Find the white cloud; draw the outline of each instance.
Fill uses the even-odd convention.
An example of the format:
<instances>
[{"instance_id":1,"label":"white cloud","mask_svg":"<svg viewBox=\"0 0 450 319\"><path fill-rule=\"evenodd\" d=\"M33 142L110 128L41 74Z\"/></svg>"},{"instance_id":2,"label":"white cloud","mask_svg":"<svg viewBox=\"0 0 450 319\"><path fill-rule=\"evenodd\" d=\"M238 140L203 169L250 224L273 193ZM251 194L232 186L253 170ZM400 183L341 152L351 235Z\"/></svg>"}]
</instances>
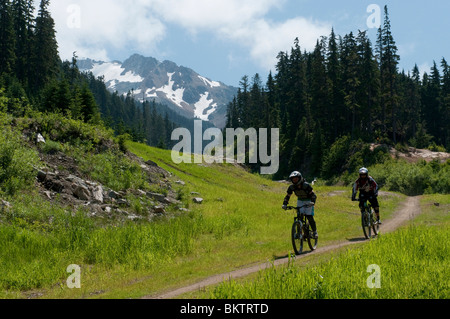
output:
<instances>
[{"instance_id":1,"label":"white cloud","mask_svg":"<svg viewBox=\"0 0 450 319\"><path fill-rule=\"evenodd\" d=\"M192 35L200 33L210 33L249 51L250 59L266 69L273 69L278 52L289 50L292 46L295 38L299 37L303 49L312 49L320 36L329 34L332 25L318 22L299 17L279 22L269 20L267 17L270 12L282 8L287 0L131 0L127 1L111 0L58 0L51 3L50 9L56 24L58 41L62 58L67 59L71 57L73 51L77 51L78 56L105 60L118 58L110 50L122 51L127 48L131 51L140 51L148 54L157 53L158 45L168 34L166 25L171 24L182 27Z\"/></svg>"},{"instance_id":2,"label":"white cloud","mask_svg":"<svg viewBox=\"0 0 450 319\"><path fill-rule=\"evenodd\" d=\"M237 29L222 30L227 36L245 46L249 49L252 58L256 60L258 64L267 69L273 69L277 60L277 56L280 51L287 51L293 46L294 40L298 36L302 49L311 50L313 49L318 38L323 35L327 35L331 30L331 26L318 23L300 17L285 21L281 23L270 22L263 19L259 19Z\"/></svg>"},{"instance_id":3,"label":"white cloud","mask_svg":"<svg viewBox=\"0 0 450 319\"><path fill-rule=\"evenodd\" d=\"M77 55L100 59L108 58L108 48L119 49L126 47L133 47L137 49L149 48L153 44L164 38L166 30L164 24L159 20L148 14L140 5L140 1L124 2L116 0L79 0L75 3L71 0L59 0L51 2L50 11L55 21L57 32L57 39L59 44L61 57L65 59L71 57L73 51L77 51Z\"/></svg>"}]
</instances>

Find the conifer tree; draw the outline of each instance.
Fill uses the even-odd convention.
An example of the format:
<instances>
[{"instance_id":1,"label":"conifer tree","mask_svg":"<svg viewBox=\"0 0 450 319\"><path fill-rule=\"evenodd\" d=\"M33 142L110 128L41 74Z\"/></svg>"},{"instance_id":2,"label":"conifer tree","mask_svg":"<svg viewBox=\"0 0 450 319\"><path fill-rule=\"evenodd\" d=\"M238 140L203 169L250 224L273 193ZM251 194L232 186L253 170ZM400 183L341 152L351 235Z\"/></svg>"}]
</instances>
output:
<instances>
[{"instance_id":1,"label":"conifer tree","mask_svg":"<svg viewBox=\"0 0 450 319\"><path fill-rule=\"evenodd\" d=\"M32 70L32 85L34 90L37 91L42 88L45 83L56 76L59 68L59 64L58 47L55 33L55 23L48 10L50 0L41 0L38 15L36 19L33 46L33 56L32 61L33 65Z\"/></svg>"},{"instance_id":2,"label":"conifer tree","mask_svg":"<svg viewBox=\"0 0 450 319\"><path fill-rule=\"evenodd\" d=\"M1 0L0 3L0 75L4 73L11 74L15 67L15 62L16 58L15 51L15 43L16 45L15 35L12 12L12 6L10 0Z\"/></svg>"},{"instance_id":3,"label":"conifer tree","mask_svg":"<svg viewBox=\"0 0 450 319\"><path fill-rule=\"evenodd\" d=\"M327 60L327 75L329 83L330 108L333 119L330 123L331 127L330 133L334 136L338 136L343 129L341 123L345 122L345 111L343 107L344 106L343 91L341 82L342 72L340 60L340 55L336 35L333 28L329 38Z\"/></svg>"},{"instance_id":4,"label":"conifer tree","mask_svg":"<svg viewBox=\"0 0 450 319\"><path fill-rule=\"evenodd\" d=\"M358 51L356 41L352 32L350 34L345 36L343 40L342 57L342 61L344 73L343 83L345 95L344 97L344 101L348 114L351 114L351 138L354 139L355 135L355 129L357 114L359 111L360 106L357 98L358 90L360 85L359 72L359 66Z\"/></svg>"},{"instance_id":5,"label":"conifer tree","mask_svg":"<svg viewBox=\"0 0 450 319\"><path fill-rule=\"evenodd\" d=\"M450 67L445 58L442 58L441 65L443 70L442 79L441 102L441 108L440 112L442 115L443 131L443 135L442 140L448 151L450 150L450 124L449 126L450 120Z\"/></svg>"},{"instance_id":6,"label":"conifer tree","mask_svg":"<svg viewBox=\"0 0 450 319\"><path fill-rule=\"evenodd\" d=\"M390 111L390 121L392 128L392 138L395 145L397 142L397 110L398 100L396 82L398 71L399 56L397 54L398 50L391 31L391 25L387 5L384 9L385 16L383 28L381 34L381 52L380 63L382 81L381 92L385 105L385 112ZM387 113L384 114L385 120L385 126L386 122Z\"/></svg>"},{"instance_id":7,"label":"conifer tree","mask_svg":"<svg viewBox=\"0 0 450 319\"><path fill-rule=\"evenodd\" d=\"M15 52L16 60L14 72L16 76L23 84L28 85L28 77L30 73L30 64L32 53L33 33L34 29L33 18L33 13L34 9L32 0L16 0L12 2L13 24L16 36L15 47Z\"/></svg>"}]
</instances>

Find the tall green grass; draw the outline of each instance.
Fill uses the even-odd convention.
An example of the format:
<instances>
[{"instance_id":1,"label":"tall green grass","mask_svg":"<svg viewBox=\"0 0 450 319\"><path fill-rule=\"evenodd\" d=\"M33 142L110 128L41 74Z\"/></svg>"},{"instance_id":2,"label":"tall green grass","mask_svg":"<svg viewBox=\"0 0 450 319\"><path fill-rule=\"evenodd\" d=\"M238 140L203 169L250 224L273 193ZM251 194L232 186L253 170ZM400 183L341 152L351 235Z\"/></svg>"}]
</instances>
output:
<instances>
[{"instance_id":1,"label":"tall green grass","mask_svg":"<svg viewBox=\"0 0 450 319\"><path fill-rule=\"evenodd\" d=\"M211 298L226 299L366 299L448 299L450 295L449 279L450 244L448 240L450 233L450 228L431 228L423 226L412 226L389 235L385 235L363 247L358 249L350 249L345 252L335 256L330 260L322 264L311 267L303 268L298 267L293 263L286 267L276 268L261 272L257 280L246 283L239 283L232 280L221 284L211 294ZM367 283L373 271L368 272L369 265L378 265L380 269L381 288L370 289Z\"/></svg>"},{"instance_id":2,"label":"tall green grass","mask_svg":"<svg viewBox=\"0 0 450 319\"><path fill-rule=\"evenodd\" d=\"M32 184L36 175L34 167L38 165L39 159L36 152L29 148L23 145L20 133L7 126L0 126L0 194L13 195L21 189L29 188Z\"/></svg>"},{"instance_id":3,"label":"tall green grass","mask_svg":"<svg viewBox=\"0 0 450 319\"><path fill-rule=\"evenodd\" d=\"M176 258L190 254L193 249L195 239L203 232L211 228L203 223L200 215L190 214L164 221L149 223L138 223L128 222L119 226L98 227L93 220L81 211L75 214L59 209L53 209L42 203L38 206L47 208L47 220L43 217L36 219L27 214L17 214L13 212L4 216L5 222L0 224L0 266L2 270L0 274L0 290L27 290L44 287L63 281L68 276L65 270L70 264L91 265L111 270L119 266L123 269L134 270L140 270L151 269L154 265L169 264Z\"/></svg>"},{"instance_id":4,"label":"tall green grass","mask_svg":"<svg viewBox=\"0 0 450 319\"><path fill-rule=\"evenodd\" d=\"M173 164L170 152L148 147L138 143L126 143L129 150L146 160L151 159L173 174L172 181L182 179L185 183L180 194L180 199L190 203L190 213L180 213L174 218L162 218L153 222L145 221L124 222L89 218L83 210L75 212L44 200L32 192L20 193L10 198L13 209L0 213L0 259L2 270L0 277L0 292L27 291L33 289L44 289L59 297L85 297L85 290L79 293L62 288L67 277L66 269L68 265L75 264L82 266L83 271L92 271L90 277L82 282L83 289L99 290L95 283L101 278L121 278L123 273L132 281L144 277L152 278L142 290L142 296L164 288L173 280L179 286L203 277L232 270L279 256L286 256L291 250L290 231L294 215L280 210L288 185L270 181L229 164L219 165ZM315 189L319 196L316 218L321 238L320 245L340 240L361 237L360 220L357 204L350 202L350 189L320 186ZM108 152L95 153L89 145L81 144L79 153L86 154L86 161L99 166L90 173L98 172L98 178L114 178L113 169L107 167L103 171L101 165L105 161L105 166L119 164ZM383 197L383 216L388 216L403 198L395 196ZM124 286L115 281L106 279L101 290L123 291ZM192 191L199 192L204 201L202 205L192 204ZM64 150L70 152L76 149L73 141L65 142L57 138L58 143L64 144ZM140 181L131 176L121 180L118 176L114 182L124 185L129 181ZM136 296L136 292L124 292L113 295L119 297ZM328 195L337 190L337 194Z\"/></svg>"}]
</instances>

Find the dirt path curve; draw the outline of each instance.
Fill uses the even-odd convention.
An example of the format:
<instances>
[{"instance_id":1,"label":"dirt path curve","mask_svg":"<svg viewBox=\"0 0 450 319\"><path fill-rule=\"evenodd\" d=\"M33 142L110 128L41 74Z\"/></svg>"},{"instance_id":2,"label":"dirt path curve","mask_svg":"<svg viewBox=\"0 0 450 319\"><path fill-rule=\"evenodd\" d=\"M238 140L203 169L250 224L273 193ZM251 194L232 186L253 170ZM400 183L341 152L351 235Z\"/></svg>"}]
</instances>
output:
<instances>
[{"instance_id":1,"label":"dirt path curve","mask_svg":"<svg viewBox=\"0 0 450 319\"><path fill-rule=\"evenodd\" d=\"M278 266L289 262L289 258L284 258L269 262L259 264L231 272L210 277L192 285L184 287L158 295L148 296L144 297L144 299L170 299L175 298L185 293L200 290L203 288L223 282L224 280L241 278L246 276L274 266ZM402 203L398 211L394 213L393 218L384 221L381 229L382 233L388 233L394 231L408 221L412 220L421 213L420 206L420 197L409 197L406 201ZM314 253L319 254L334 250L363 241L363 238L359 238L348 241L345 241L335 244L323 247L319 247ZM308 254L304 254L295 258L300 258L310 255Z\"/></svg>"}]
</instances>

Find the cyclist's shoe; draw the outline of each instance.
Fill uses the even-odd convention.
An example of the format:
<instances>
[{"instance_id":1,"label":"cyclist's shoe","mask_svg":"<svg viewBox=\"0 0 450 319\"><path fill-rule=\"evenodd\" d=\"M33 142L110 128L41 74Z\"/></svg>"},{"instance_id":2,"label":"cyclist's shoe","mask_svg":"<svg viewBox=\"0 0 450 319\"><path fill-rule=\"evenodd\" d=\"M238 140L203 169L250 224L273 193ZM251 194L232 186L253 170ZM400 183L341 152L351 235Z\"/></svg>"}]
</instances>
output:
<instances>
[{"instance_id":1,"label":"cyclist's shoe","mask_svg":"<svg viewBox=\"0 0 450 319\"><path fill-rule=\"evenodd\" d=\"M382 223L380 219L379 219L375 222L377 223L375 224L382 225Z\"/></svg>"},{"instance_id":2,"label":"cyclist's shoe","mask_svg":"<svg viewBox=\"0 0 450 319\"><path fill-rule=\"evenodd\" d=\"M317 231L316 231L314 232L313 233L313 237L314 239L318 239L319 236Z\"/></svg>"}]
</instances>

